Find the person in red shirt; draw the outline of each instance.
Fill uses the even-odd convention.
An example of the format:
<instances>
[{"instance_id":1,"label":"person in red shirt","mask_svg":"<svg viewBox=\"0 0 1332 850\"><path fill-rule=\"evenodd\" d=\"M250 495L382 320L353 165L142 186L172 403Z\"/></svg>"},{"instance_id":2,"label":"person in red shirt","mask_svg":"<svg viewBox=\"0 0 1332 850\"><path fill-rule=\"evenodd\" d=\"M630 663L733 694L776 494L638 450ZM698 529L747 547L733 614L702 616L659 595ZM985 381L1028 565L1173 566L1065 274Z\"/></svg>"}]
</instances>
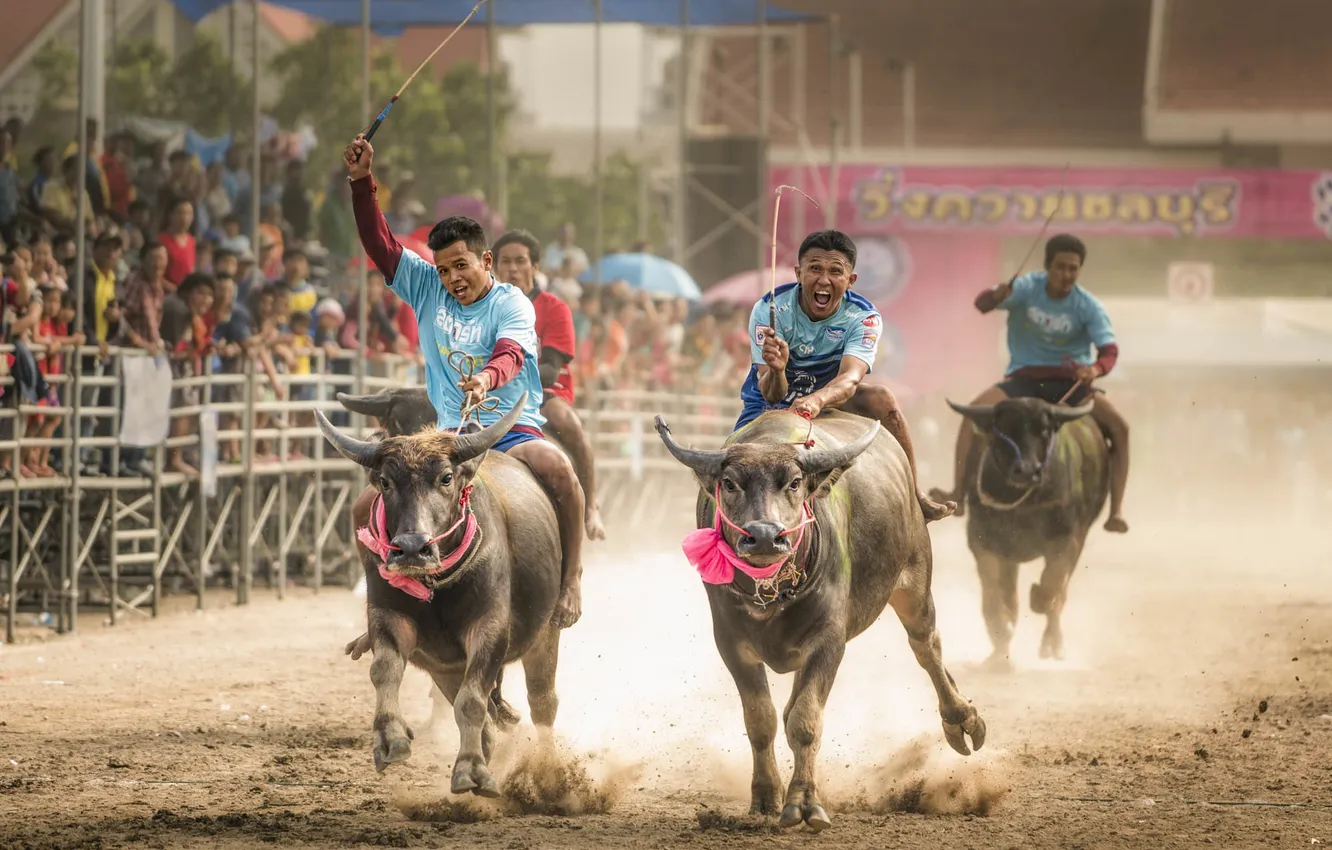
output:
<instances>
[{"instance_id":1,"label":"person in red shirt","mask_svg":"<svg viewBox=\"0 0 1332 850\"><path fill-rule=\"evenodd\" d=\"M540 258L540 242L526 230L512 230L500 237L492 246L498 279L517 288L531 299L536 315L536 329L539 345L538 369L544 392L541 414L547 419L547 428L568 454L585 494L585 529L589 539L605 540L605 531L595 497L595 477L592 447L574 407L574 380L570 364L574 357L577 343L570 309L559 297L536 286L535 277Z\"/></svg>"},{"instance_id":2,"label":"person in red shirt","mask_svg":"<svg viewBox=\"0 0 1332 850\"><path fill-rule=\"evenodd\" d=\"M165 232L159 235L159 241L168 251L168 263L165 276L168 283L168 291L173 292L187 277L195 271L196 259L196 241L190 231L194 220L194 207L192 202L186 199L179 199L171 206Z\"/></svg>"}]
</instances>

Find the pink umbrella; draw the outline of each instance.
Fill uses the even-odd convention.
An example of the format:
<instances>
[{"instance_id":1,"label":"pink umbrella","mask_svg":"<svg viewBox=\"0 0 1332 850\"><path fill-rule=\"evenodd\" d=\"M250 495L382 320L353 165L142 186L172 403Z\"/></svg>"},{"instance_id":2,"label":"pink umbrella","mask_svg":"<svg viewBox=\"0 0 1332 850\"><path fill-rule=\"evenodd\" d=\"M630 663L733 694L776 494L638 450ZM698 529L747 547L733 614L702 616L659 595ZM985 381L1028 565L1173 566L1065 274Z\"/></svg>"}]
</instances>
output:
<instances>
[{"instance_id":1,"label":"pink umbrella","mask_svg":"<svg viewBox=\"0 0 1332 850\"><path fill-rule=\"evenodd\" d=\"M732 303L744 305L753 305L768 291L771 280L770 270L765 269L739 273L716 283L704 291L702 299L703 303ZM777 281L779 286L791 281L779 273Z\"/></svg>"}]
</instances>

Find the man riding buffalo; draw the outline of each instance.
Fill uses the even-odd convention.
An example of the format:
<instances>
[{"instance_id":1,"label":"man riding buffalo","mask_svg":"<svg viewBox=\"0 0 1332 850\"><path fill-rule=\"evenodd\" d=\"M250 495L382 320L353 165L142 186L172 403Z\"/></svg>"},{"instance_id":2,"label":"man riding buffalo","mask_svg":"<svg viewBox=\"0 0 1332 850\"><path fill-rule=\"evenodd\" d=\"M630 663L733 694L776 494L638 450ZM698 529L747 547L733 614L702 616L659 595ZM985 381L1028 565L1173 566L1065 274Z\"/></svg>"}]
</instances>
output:
<instances>
[{"instance_id":1,"label":"man riding buffalo","mask_svg":"<svg viewBox=\"0 0 1332 850\"><path fill-rule=\"evenodd\" d=\"M983 314L999 308L1008 312L1007 331L1010 361L1005 380L986 390L970 406L984 409L1008 398L1034 397L1051 404L1079 405L1090 398L1094 403L1090 413L1110 442L1110 512L1104 526L1107 531L1123 533L1129 530L1122 511L1129 466L1129 429L1125 420L1093 382L1109 373L1117 362L1118 348L1110 319L1103 305L1077 282L1088 251L1083 242L1071 234L1052 236L1045 245L1045 270L1030 273L980 292L974 303ZM972 457L975 429L965 424L959 430L956 448L954 478L952 491L931 490L931 497L957 502L959 516L964 514L967 483L976 473L976 459Z\"/></svg>"},{"instance_id":2,"label":"man riding buffalo","mask_svg":"<svg viewBox=\"0 0 1332 850\"><path fill-rule=\"evenodd\" d=\"M812 233L800 245L795 271L797 282L778 287L755 304L749 324L753 365L742 389L743 410L735 428L740 429L769 409L788 409L812 420L825 409L836 408L878 421L894 436L906 452L916 496L927 522L943 518L954 512L955 504L940 503L921 492L913 447L906 421L892 392L884 386L863 383L876 357L883 319L869 300L850 291L855 282L856 245L846 234L831 229Z\"/></svg>"},{"instance_id":3,"label":"man riding buffalo","mask_svg":"<svg viewBox=\"0 0 1332 850\"><path fill-rule=\"evenodd\" d=\"M574 380L570 364L575 355L576 339L571 310L558 296L537 287L535 278L541 257L541 243L526 230L512 230L501 236L492 246L499 280L515 287L531 300L536 315L536 331L540 350L538 369L544 394L541 411L554 438L568 453L584 492L586 534L591 540L605 539L605 531L595 497L595 473L592 447L574 407Z\"/></svg>"},{"instance_id":4,"label":"man riding buffalo","mask_svg":"<svg viewBox=\"0 0 1332 850\"><path fill-rule=\"evenodd\" d=\"M553 621L560 629L573 625L581 615L581 557L585 508L583 491L566 454L542 438L542 389L537 362L539 355L533 304L518 288L498 282L492 274L493 256L481 224L465 216L454 216L435 224L426 241L434 256L429 261L402 247L395 239L376 200L376 187L371 171L375 150L363 136L357 136L344 152L357 225L363 247L392 290L408 304L418 318L428 393L441 429L459 431L471 415L484 427L496 423L522 399L525 403L515 425L493 448L525 463L552 498L559 525L563 582ZM371 486L358 500L353 512L359 528L367 523L376 490Z\"/></svg>"}]
</instances>

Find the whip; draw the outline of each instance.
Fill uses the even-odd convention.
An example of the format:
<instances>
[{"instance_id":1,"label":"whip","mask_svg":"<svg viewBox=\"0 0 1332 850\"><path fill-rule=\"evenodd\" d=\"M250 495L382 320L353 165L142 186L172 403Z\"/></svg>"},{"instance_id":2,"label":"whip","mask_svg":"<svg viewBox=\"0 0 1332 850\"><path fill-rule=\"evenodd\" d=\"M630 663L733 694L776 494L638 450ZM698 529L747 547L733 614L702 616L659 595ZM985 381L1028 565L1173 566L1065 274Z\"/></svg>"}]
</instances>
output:
<instances>
[{"instance_id":1,"label":"whip","mask_svg":"<svg viewBox=\"0 0 1332 850\"><path fill-rule=\"evenodd\" d=\"M488 0L481 0L474 5L471 11L443 40L410 75L369 126L362 134L366 141L370 141L375 133L387 116L393 106L397 102L408 87L419 74L466 24Z\"/></svg>"},{"instance_id":2,"label":"whip","mask_svg":"<svg viewBox=\"0 0 1332 850\"><path fill-rule=\"evenodd\" d=\"M774 335L778 335L775 300L776 280L776 270L778 243L778 224L783 190L789 189L797 192L813 203L816 208L820 208L818 203L806 193L797 187L789 185L780 185L776 190L772 230L770 277L770 326Z\"/></svg>"}]
</instances>

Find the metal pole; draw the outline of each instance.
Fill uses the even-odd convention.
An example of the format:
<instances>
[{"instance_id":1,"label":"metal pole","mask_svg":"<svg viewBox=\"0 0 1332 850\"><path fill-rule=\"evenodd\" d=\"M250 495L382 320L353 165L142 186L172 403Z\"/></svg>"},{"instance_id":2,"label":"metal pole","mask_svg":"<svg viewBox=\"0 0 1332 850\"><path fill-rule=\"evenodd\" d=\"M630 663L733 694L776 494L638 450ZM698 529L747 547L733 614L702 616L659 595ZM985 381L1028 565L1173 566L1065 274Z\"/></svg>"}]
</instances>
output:
<instances>
[{"instance_id":1,"label":"metal pole","mask_svg":"<svg viewBox=\"0 0 1332 850\"><path fill-rule=\"evenodd\" d=\"M255 517L254 513L255 499L254 454L257 448L253 433L255 422L254 407L255 397L254 357L246 357L246 392L244 470L240 527L240 574L236 586L238 604L248 604L253 573L254 555L249 542ZM260 66L260 13L259 0L251 0L252 46L252 89L253 93L251 183L251 217L252 249L256 257L256 265L262 277L262 254L260 238L261 155Z\"/></svg>"},{"instance_id":2,"label":"metal pole","mask_svg":"<svg viewBox=\"0 0 1332 850\"><path fill-rule=\"evenodd\" d=\"M496 179L497 145L498 140L497 123L497 110L495 86L495 57L493 51L495 44L494 4L498 0L492 0L486 7L486 40L487 46L486 69L487 144L486 195L486 205L493 213L497 207L498 192Z\"/></svg>"},{"instance_id":3,"label":"metal pole","mask_svg":"<svg viewBox=\"0 0 1332 850\"><path fill-rule=\"evenodd\" d=\"M86 232L89 200L86 185L89 138L87 133L88 107L88 74L92 69L88 60L89 42L98 29L89 25L90 3L86 0L80 0L80 28L78 122L77 215L76 219L75 326L81 332L85 320L84 299L86 282L87 252ZM74 577L70 574L76 567L81 538L79 531L81 476L80 442L82 373L82 357L80 353L70 359L72 374L67 390L72 396L72 416L64 427L71 438L71 446L64 460L66 471L71 480L71 491L68 509L70 515L63 527L68 533L62 560L64 567L61 582L62 595L59 611L71 610L64 592L75 588ZM17 524L19 500L16 492L12 505L15 513L13 520ZM11 550L11 570L17 562L17 553ZM72 613L69 619L69 630L77 628ZM112 606L117 603L113 595Z\"/></svg>"},{"instance_id":4,"label":"metal pole","mask_svg":"<svg viewBox=\"0 0 1332 850\"><path fill-rule=\"evenodd\" d=\"M755 216L755 221L760 233L765 232L765 213L768 205L763 201L768 193L768 173L766 152L770 126L771 97L769 81L769 53L766 0L756 0L757 32L757 70L758 144L755 151L758 158ZM763 238L756 237L757 258L756 269L763 269L767 263L767 253Z\"/></svg>"},{"instance_id":5,"label":"metal pole","mask_svg":"<svg viewBox=\"0 0 1332 850\"><path fill-rule=\"evenodd\" d=\"M648 82L651 72L653 53L648 47L652 33L645 29L643 35L643 44L640 52L639 123L637 136L639 160L638 175L638 209L637 236L639 240L646 241L649 236L649 218L650 198L649 175L646 163L647 157L647 125L649 118L648 103L650 99Z\"/></svg>"},{"instance_id":6,"label":"metal pole","mask_svg":"<svg viewBox=\"0 0 1332 850\"><path fill-rule=\"evenodd\" d=\"M861 53L857 50L847 56L847 106L849 137L849 147L854 151L859 152L863 144L863 66Z\"/></svg>"},{"instance_id":7,"label":"metal pole","mask_svg":"<svg viewBox=\"0 0 1332 850\"><path fill-rule=\"evenodd\" d=\"M238 17L235 3L230 3L227 10L228 14L228 51L229 67L233 75L237 72L237 50L236 46L238 30ZM234 107L228 117L228 128L232 137L232 145L235 144L237 134L239 117Z\"/></svg>"},{"instance_id":8,"label":"metal pole","mask_svg":"<svg viewBox=\"0 0 1332 850\"><path fill-rule=\"evenodd\" d=\"M357 323L358 356L356 360L356 394L364 394L368 365L368 304L369 258L364 251L359 251L359 273ZM368 116L371 110L370 74L371 70L371 27L370 0L361 0L362 70L361 115ZM357 421L364 427L364 416L357 415Z\"/></svg>"},{"instance_id":9,"label":"metal pole","mask_svg":"<svg viewBox=\"0 0 1332 850\"><path fill-rule=\"evenodd\" d=\"M839 170L840 115L834 94L829 100L829 173L828 196L824 207L826 228L831 229L836 227L840 177ZM831 94L837 91L836 81L837 77L838 55L840 49L839 26L839 15L829 15L829 71L828 89Z\"/></svg>"},{"instance_id":10,"label":"metal pole","mask_svg":"<svg viewBox=\"0 0 1332 850\"><path fill-rule=\"evenodd\" d=\"M676 184L674 218L674 261L681 266L686 266L688 249L687 220L686 209L688 193L688 140L689 56L690 44L689 25L690 19L689 0L680 0L680 53L677 65L677 76L678 171Z\"/></svg>"},{"instance_id":11,"label":"metal pole","mask_svg":"<svg viewBox=\"0 0 1332 850\"><path fill-rule=\"evenodd\" d=\"M916 84L915 67L913 62L906 61L903 72L903 137L904 148L909 151L914 149L916 137Z\"/></svg>"},{"instance_id":12,"label":"metal pole","mask_svg":"<svg viewBox=\"0 0 1332 850\"><path fill-rule=\"evenodd\" d=\"M251 172L251 233L252 249L256 257L257 268L262 272L262 253L259 227L261 206L261 144L260 75L260 0L251 0L252 22L252 83L253 99L252 126L253 130Z\"/></svg>"},{"instance_id":13,"label":"metal pole","mask_svg":"<svg viewBox=\"0 0 1332 850\"><path fill-rule=\"evenodd\" d=\"M494 148L491 158L491 167L494 175L492 199L488 199L488 204L494 213L507 223L508 216L507 152L505 146L505 138L499 131L496 118L492 123L494 139ZM488 21L487 30L487 61L493 75L499 54L498 29L493 23L495 5L500 0L492 0L487 6Z\"/></svg>"},{"instance_id":14,"label":"metal pole","mask_svg":"<svg viewBox=\"0 0 1332 850\"><path fill-rule=\"evenodd\" d=\"M601 267L601 258L605 256L604 243L604 172L602 160L603 84L602 38L603 8L603 0L594 0L594 35L595 41L593 57L594 81L594 131L593 148L595 192L594 270L594 282L598 285L602 284Z\"/></svg>"}]
</instances>

